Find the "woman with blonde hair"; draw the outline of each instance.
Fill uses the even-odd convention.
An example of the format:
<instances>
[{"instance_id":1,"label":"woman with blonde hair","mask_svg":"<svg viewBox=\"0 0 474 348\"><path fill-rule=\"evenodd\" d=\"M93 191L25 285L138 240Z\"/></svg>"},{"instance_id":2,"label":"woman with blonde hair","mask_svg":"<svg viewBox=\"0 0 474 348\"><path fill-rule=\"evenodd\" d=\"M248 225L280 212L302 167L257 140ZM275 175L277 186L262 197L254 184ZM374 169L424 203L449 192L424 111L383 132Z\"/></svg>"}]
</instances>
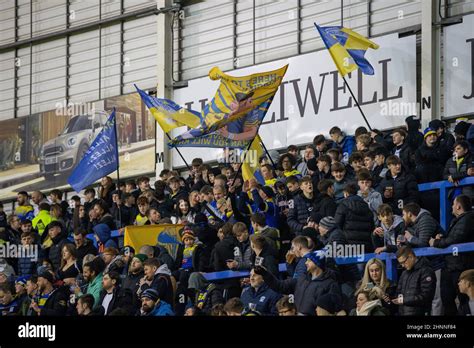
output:
<instances>
[{"instance_id":1,"label":"woman with blonde hair","mask_svg":"<svg viewBox=\"0 0 474 348\"><path fill-rule=\"evenodd\" d=\"M357 291L356 290L356 295L362 291L369 291L375 288L380 289L376 293L382 301L382 304L392 312L392 310L396 313L396 309L392 303L391 305L390 298L396 297L396 286L390 283L388 279L386 274L385 265L381 260L376 258L372 258L366 263L364 274Z\"/></svg>"}]
</instances>

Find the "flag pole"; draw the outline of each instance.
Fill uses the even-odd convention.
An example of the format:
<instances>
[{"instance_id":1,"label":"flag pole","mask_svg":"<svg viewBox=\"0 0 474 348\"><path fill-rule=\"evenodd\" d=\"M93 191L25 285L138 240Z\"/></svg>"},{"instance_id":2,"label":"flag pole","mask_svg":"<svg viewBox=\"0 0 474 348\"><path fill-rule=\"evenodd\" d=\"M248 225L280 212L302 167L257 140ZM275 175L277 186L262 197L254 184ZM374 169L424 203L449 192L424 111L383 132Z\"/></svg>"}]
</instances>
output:
<instances>
[{"instance_id":1,"label":"flag pole","mask_svg":"<svg viewBox=\"0 0 474 348\"><path fill-rule=\"evenodd\" d=\"M277 169L276 165L273 160L263 141L260 136L261 141L260 142L266 153L268 157L271 162L274 169L275 170Z\"/></svg>"},{"instance_id":2,"label":"flag pole","mask_svg":"<svg viewBox=\"0 0 474 348\"><path fill-rule=\"evenodd\" d=\"M345 84L349 90L350 94L352 95L353 99L359 110L370 131L372 131L372 128L369 123L363 111L360 106L358 101L353 92L350 86L344 76L341 74L342 77Z\"/></svg>"},{"instance_id":3,"label":"flag pole","mask_svg":"<svg viewBox=\"0 0 474 348\"><path fill-rule=\"evenodd\" d=\"M117 117L116 113L115 113L114 120L114 129L116 145L117 153L117 187L119 199L120 201L122 198L120 187L120 166L118 141L117 130L117 123L116 121ZM121 217L121 206L118 206L118 214L120 226L116 226L120 229L122 228L121 225L122 224ZM113 112L115 112L115 111L115 107L114 106Z\"/></svg>"},{"instance_id":4,"label":"flag pole","mask_svg":"<svg viewBox=\"0 0 474 348\"><path fill-rule=\"evenodd\" d=\"M185 164L188 170L191 171L192 171L192 169L189 165L180 151L177 147L174 147L175 149L178 153ZM167 132L164 132L167 136L170 141L172 140L170 136Z\"/></svg>"}]
</instances>

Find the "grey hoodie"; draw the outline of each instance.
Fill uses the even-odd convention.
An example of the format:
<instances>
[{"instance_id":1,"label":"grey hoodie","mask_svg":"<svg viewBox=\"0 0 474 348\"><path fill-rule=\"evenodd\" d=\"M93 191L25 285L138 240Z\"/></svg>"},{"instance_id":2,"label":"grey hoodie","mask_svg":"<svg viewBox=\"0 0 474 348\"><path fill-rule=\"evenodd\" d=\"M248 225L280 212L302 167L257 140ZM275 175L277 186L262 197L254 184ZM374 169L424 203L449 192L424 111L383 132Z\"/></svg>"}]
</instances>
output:
<instances>
[{"instance_id":1,"label":"grey hoodie","mask_svg":"<svg viewBox=\"0 0 474 348\"><path fill-rule=\"evenodd\" d=\"M155 275L158 274L164 274L169 276L173 275L172 274L167 264L163 264L155 271Z\"/></svg>"},{"instance_id":2,"label":"grey hoodie","mask_svg":"<svg viewBox=\"0 0 474 348\"><path fill-rule=\"evenodd\" d=\"M402 217L398 215L394 215L394 219L392 225L388 227L381 223L380 224L384 232L384 244L387 245L396 245L395 229L402 223L404 223L404 221Z\"/></svg>"}]
</instances>

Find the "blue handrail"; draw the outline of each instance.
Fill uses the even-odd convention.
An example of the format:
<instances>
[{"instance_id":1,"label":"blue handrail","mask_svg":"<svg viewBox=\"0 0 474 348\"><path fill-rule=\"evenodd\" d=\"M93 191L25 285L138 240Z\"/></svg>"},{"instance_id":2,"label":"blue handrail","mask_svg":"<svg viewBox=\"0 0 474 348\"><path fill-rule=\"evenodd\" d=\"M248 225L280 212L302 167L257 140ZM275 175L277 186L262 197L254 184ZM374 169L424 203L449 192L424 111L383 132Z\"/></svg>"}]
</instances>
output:
<instances>
[{"instance_id":1,"label":"blue handrail","mask_svg":"<svg viewBox=\"0 0 474 348\"><path fill-rule=\"evenodd\" d=\"M433 190L439 190L440 194L440 226L446 231L449 225L449 221L451 216L448 193L448 190L455 187L460 187L465 186L474 185L474 177L470 176L472 177L467 177L459 181L457 185L455 185L446 180L428 183L419 184L418 187L419 191L421 192Z\"/></svg>"},{"instance_id":2,"label":"blue handrail","mask_svg":"<svg viewBox=\"0 0 474 348\"><path fill-rule=\"evenodd\" d=\"M387 277L392 281L396 281L397 277L397 271L396 266L397 262L395 253L383 253L377 254L373 253L363 254L363 257L343 258L335 258L337 264L350 264L366 262L374 257L386 261L386 269ZM455 252L459 253L466 252L474 252L474 242L469 243L455 244L443 249L430 247L420 248L414 248L415 256L429 256L453 254ZM206 273L203 276L209 281L214 281L237 278L249 277L249 271L230 271L225 271ZM279 272L286 272L286 264L283 263L279 265Z\"/></svg>"}]
</instances>

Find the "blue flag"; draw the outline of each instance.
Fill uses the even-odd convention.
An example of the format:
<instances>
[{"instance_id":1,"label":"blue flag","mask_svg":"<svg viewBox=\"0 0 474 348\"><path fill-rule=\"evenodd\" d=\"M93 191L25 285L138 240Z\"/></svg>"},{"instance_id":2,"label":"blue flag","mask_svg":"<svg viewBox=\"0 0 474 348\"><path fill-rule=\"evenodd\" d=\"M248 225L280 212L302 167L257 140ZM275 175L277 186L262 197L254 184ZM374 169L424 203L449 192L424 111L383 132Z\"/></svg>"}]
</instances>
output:
<instances>
[{"instance_id":1,"label":"blue flag","mask_svg":"<svg viewBox=\"0 0 474 348\"><path fill-rule=\"evenodd\" d=\"M116 138L116 131L115 108L101 131L97 136L90 146L88 150L84 155L80 162L69 177L67 181L76 192L79 192L87 186L93 183L99 179L117 170L119 161L118 148Z\"/></svg>"}]
</instances>

